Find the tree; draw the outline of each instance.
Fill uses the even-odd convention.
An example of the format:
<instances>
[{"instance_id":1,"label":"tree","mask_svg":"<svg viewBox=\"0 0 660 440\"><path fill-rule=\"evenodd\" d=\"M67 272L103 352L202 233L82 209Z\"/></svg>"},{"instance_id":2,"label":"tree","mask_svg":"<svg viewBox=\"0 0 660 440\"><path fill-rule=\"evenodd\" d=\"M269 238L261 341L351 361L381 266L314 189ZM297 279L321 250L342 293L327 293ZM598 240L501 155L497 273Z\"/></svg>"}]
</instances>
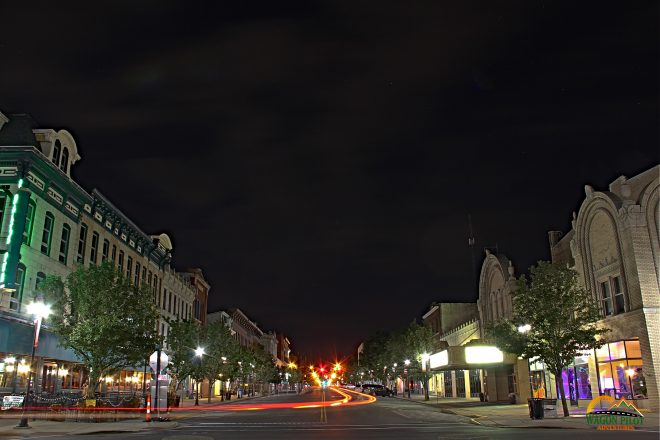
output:
<instances>
[{"instance_id":1,"label":"tree","mask_svg":"<svg viewBox=\"0 0 660 440\"><path fill-rule=\"evenodd\" d=\"M128 366L136 366L144 362L146 357L153 351L158 342L158 336L155 329L157 314L153 304L151 290L144 285L138 288L116 271L111 263L104 263L99 266L80 267L63 281L60 277L49 276L39 285L55 312L50 321L50 327L59 337L61 346L72 350L89 369L89 384L86 397L92 398L102 378Z\"/></svg>"},{"instance_id":2,"label":"tree","mask_svg":"<svg viewBox=\"0 0 660 440\"><path fill-rule=\"evenodd\" d=\"M193 360L194 350L198 345L200 337L199 330L199 325L191 321L171 321L167 339L169 362L168 368L171 374L175 378L172 382L173 388L171 391L176 394L180 386L187 377L193 375L198 367Z\"/></svg>"},{"instance_id":3,"label":"tree","mask_svg":"<svg viewBox=\"0 0 660 440\"><path fill-rule=\"evenodd\" d=\"M584 351L600 347L603 343L601 336L610 330L595 325L600 318L598 306L592 295L579 286L577 272L565 265L540 261L538 265L530 268L530 281L523 276L518 282L517 288L513 295L513 321L501 321L490 328L489 333L501 349L530 358L537 358L544 362L557 379L561 378L561 371ZM563 386L559 386L564 416L569 415ZM518 325L529 325L524 333L518 331Z\"/></svg>"},{"instance_id":4,"label":"tree","mask_svg":"<svg viewBox=\"0 0 660 440\"><path fill-rule=\"evenodd\" d=\"M218 379L232 377L236 372L238 364L241 360L239 356L240 350L239 344L232 336L226 325L221 321L216 321L208 324L202 331L203 336L202 338L206 354L204 362L203 374L209 383L209 389L208 400L210 404L213 386Z\"/></svg>"}]
</instances>

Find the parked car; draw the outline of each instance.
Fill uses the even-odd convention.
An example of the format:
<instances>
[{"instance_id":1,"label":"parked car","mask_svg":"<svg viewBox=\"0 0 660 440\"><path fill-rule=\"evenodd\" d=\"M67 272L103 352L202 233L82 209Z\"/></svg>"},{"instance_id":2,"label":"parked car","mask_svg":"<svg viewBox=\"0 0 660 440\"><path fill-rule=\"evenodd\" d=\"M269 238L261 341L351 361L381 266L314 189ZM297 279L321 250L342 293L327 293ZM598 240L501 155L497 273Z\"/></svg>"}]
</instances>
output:
<instances>
[{"instance_id":1,"label":"parked car","mask_svg":"<svg viewBox=\"0 0 660 440\"><path fill-rule=\"evenodd\" d=\"M362 384L362 391L363 393L381 397L390 397L393 395L393 391L386 387L380 384Z\"/></svg>"}]
</instances>

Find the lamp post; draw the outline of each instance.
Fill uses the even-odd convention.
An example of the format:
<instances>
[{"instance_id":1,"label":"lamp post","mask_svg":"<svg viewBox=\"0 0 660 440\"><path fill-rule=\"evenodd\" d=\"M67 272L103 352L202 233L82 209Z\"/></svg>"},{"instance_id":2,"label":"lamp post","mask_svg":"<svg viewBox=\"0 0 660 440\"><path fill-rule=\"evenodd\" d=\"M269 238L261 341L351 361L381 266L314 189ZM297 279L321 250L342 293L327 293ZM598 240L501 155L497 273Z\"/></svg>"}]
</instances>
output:
<instances>
[{"instance_id":1,"label":"lamp post","mask_svg":"<svg viewBox=\"0 0 660 440\"><path fill-rule=\"evenodd\" d=\"M204 348L198 346L195 350L195 356L199 358L200 366L200 371L201 369L203 356L205 352ZM195 402L195 406L199 406L199 392L200 388L199 384L199 380L196 380L196 391Z\"/></svg>"},{"instance_id":2,"label":"lamp post","mask_svg":"<svg viewBox=\"0 0 660 440\"><path fill-rule=\"evenodd\" d=\"M404 362L404 363L406 367L405 371L406 383L408 397L410 400L411 396L411 393L408 373L408 369L410 364L410 360L408 359L407 358Z\"/></svg>"},{"instance_id":3,"label":"lamp post","mask_svg":"<svg viewBox=\"0 0 660 440\"><path fill-rule=\"evenodd\" d=\"M534 397L534 391L532 383L532 377L530 365L530 360L531 359L527 358L528 374L528 379L531 397ZM522 324L524 325L520 325L517 329L519 333L524 334L530 331L531 329L531 325L527 324Z\"/></svg>"},{"instance_id":4,"label":"lamp post","mask_svg":"<svg viewBox=\"0 0 660 440\"><path fill-rule=\"evenodd\" d=\"M424 374L424 400L427 401L429 400L429 385L428 370L430 360L430 356L428 352L424 352L421 356L422 366L422 370Z\"/></svg>"},{"instance_id":5,"label":"lamp post","mask_svg":"<svg viewBox=\"0 0 660 440\"><path fill-rule=\"evenodd\" d=\"M34 361L35 351L38 346L39 333L43 319L47 318L51 312L50 307L41 301L37 301L28 305L27 308L28 314L35 316L34 323L34 334L30 365L29 368L26 395L23 401L23 407L22 416L16 428L29 428L28 419L25 409L29 409L28 402L30 399L31 384L32 378L32 372Z\"/></svg>"}]
</instances>

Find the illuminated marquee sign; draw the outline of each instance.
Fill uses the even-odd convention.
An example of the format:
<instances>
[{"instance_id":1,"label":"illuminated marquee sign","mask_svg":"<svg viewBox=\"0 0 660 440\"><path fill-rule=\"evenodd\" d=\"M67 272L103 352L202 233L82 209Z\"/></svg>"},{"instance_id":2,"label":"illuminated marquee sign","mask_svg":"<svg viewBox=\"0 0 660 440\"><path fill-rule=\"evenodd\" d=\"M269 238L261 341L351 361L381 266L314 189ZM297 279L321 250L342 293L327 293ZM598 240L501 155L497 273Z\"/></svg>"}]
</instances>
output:
<instances>
[{"instance_id":1,"label":"illuminated marquee sign","mask_svg":"<svg viewBox=\"0 0 660 440\"><path fill-rule=\"evenodd\" d=\"M448 365L449 361L448 356L448 352L449 351L445 350L434 354L429 357L430 368L433 369Z\"/></svg>"},{"instance_id":2,"label":"illuminated marquee sign","mask_svg":"<svg viewBox=\"0 0 660 440\"><path fill-rule=\"evenodd\" d=\"M466 363L470 364L503 363L503 352L494 346L467 346L465 349L465 357Z\"/></svg>"}]
</instances>

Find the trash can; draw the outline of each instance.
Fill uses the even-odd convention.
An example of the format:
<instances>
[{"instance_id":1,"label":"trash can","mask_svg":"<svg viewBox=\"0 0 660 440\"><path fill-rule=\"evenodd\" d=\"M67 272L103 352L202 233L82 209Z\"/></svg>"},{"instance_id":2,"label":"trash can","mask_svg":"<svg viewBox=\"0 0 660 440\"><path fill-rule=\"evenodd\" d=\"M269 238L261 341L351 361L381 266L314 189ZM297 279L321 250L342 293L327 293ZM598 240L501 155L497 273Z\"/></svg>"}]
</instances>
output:
<instances>
[{"instance_id":1,"label":"trash can","mask_svg":"<svg viewBox=\"0 0 660 440\"><path fill-rule=\"evenodd\" d=\"M542 404L543 410L543 418L548 417L557 417L557 399L555 399L543 398L543 406Z\"/></svg>"},{"instance_id":2,"label":"trash can","mask_svg":"<svg viewBox=\"0 0 660 440\"><path fill-rule=\"evenodd\" d=\"M529 398L528 401L529 414L531 419L544 419L544 406L543 408L544 399L540 398Z\"/></svg>"}]
</instances>

